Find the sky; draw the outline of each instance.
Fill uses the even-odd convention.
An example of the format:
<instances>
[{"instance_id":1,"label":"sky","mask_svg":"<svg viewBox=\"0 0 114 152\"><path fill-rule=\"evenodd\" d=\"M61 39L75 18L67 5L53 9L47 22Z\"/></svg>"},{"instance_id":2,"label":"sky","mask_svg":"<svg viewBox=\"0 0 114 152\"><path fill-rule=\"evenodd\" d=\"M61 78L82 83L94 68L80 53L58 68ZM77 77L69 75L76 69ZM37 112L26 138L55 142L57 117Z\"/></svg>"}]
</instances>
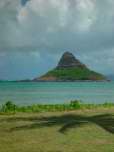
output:
<instances>
[{"instance_id":1,"label":"sky","mask_svg":"<svg viewBox=\"0 0 114 152\"><path fill-rule=\"evenodd\" d=\"M0 79L15 80L25 79L29 78L31 79L35 77L43 74L56 66L62 54L67 51L71 52L91 69L106 75L114 75L114 0L0 0Z\"/></svg>"}]
</instances>

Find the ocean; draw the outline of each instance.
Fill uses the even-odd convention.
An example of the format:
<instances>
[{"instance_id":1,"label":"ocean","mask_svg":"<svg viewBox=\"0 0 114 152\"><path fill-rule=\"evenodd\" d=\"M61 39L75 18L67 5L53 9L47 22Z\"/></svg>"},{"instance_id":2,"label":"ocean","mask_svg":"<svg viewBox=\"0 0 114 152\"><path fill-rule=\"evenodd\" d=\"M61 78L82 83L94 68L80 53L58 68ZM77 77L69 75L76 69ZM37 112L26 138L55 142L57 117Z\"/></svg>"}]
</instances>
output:
<instances>
[{"instance_id":1,"label":"ocean","mask_svg":"<svg viewBox=\"0 0 114 152\"><path fill-rule=\"evenodd\" d=\"M96 103L113 102L114 104L114 82L0 82L0 104L2 104L6 102L7 101L13 101L15 104L22 105L41 104L43 104L68 103L72 100L80 100L85 103Z\"/></svg>"}]
</instances>

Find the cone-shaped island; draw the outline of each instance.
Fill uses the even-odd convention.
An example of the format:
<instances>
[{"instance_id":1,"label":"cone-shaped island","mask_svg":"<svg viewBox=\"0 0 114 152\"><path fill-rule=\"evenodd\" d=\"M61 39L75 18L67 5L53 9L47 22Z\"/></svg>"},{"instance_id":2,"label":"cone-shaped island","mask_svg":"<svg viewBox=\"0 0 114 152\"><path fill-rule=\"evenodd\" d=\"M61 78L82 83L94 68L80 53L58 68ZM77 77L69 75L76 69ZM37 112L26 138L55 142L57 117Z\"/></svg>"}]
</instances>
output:
<instances>
[{"instance_id":1,"label":"cone-shaped island","mask_svg":"<svg viewBox=\"0 0 114 152\"><path fill-rule=\"evenodd\" d=\"M77 59L75 57L72 53L68 52L65 52L62 56L57 66L57 67L43 75L43 76L35 78L33 81L55 81L59 82L64 81L62 82L66 81L64 82L71 81L105 81L106 79L107 78L103 75L94 71L90 70L86 65L82 63Z\"/></svg>"}]
</instances>

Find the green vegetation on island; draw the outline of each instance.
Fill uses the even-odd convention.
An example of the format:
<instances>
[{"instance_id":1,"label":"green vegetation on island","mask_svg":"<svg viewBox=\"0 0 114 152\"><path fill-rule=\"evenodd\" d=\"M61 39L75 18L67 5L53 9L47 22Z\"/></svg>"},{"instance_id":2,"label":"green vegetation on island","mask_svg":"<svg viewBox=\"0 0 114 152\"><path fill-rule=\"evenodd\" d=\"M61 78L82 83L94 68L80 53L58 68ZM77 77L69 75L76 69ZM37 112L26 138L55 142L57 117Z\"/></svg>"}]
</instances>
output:
<instances>
[{"instance_id":1,"label":"green vegetation on island","mask_svg":"<svg viewBox=\"0 0 114 152\"><path fill-rule=\"evenodd\" d=\"M70 80L68 81L73 80L71 81L80 80L94 80L92 81L97 80L102 80L106 78L102 75L96 72L92 71L88 70L90 69L84 68L85 69L81 68L77 67L77 68L61 69L55 69L51 71L50 71L43 77L54 77L58 79L59 80Z\"/></svg>"}]
</instances>

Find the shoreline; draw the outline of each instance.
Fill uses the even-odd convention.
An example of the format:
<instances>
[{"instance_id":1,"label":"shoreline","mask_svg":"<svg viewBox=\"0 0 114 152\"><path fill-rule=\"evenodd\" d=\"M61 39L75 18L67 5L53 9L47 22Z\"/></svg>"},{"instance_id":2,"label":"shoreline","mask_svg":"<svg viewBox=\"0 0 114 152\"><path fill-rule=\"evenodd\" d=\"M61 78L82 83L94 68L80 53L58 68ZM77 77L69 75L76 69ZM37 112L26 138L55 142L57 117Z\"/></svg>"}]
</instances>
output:
<instances>
[{"instance_id":1,"label":"shoreline","mask_svg":"<svg viewBox=\"0 0 114 152\"><path fill-rule=\"evenodd\" d=\"M18 82L16 83L23 82L21 83L25 82L29 83L34 82L35 83L42 82L46 83L44 82L114 82L113 80L71 80L73 81L69 80L55 80L53 81L49 80L51 81L40 80L34 81L36 80L26 80L28 81L24 80L10 80L12 81L8 80L9 81L5 80L2 80L4 81L0 81L0 83L13 82Z\"/></svg>"}]
</instances>

